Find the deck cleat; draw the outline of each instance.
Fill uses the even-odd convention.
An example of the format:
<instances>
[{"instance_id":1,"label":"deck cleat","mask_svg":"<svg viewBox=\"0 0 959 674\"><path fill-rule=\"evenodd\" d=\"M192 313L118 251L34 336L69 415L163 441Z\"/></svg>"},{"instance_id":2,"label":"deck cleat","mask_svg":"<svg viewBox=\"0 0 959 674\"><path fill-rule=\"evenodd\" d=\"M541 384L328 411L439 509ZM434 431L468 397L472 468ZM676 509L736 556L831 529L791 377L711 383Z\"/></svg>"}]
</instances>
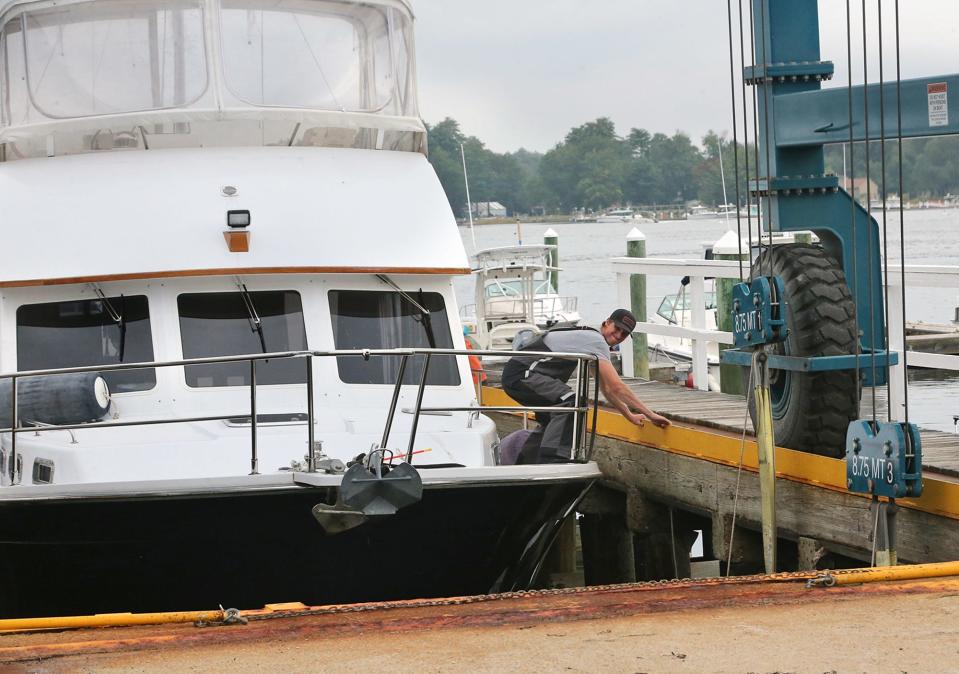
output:
<instances>
[{"instance_id":1,"label":"deck cleat","mask_svg":"<svg viewBox=\"0 0 959 674\"><path fill-rule=\"evenodd\" d=\"M849 491L893 498L918 497L922 494L921 463L921 440L917 425L894 422L872 422L868 420L857 420L850 423L847 433L846 446L847 486Z\"/></svg>"}]
</instances>

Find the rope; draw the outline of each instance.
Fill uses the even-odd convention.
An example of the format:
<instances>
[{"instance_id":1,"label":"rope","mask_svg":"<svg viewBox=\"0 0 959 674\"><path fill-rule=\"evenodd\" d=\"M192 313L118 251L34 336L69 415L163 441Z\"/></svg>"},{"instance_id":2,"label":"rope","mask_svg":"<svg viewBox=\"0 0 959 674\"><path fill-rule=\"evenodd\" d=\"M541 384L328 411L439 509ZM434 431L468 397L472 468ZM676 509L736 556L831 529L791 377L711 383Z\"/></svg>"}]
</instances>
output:
<instances>
[{"instance_id":1,"label":"rope","mask_svg":"<svg viewBox=\"0 0 959 674\"><path fill-rule=\"evenodd\" d=\"M746 433L746 422L749 417L749 402L752 391L752 385L754 373L750 364L746 395L746 408L744 417L739 459L737 471L736 483L729 541L727 551L727 558L726 577L730 576L732 552L735 532L740 484L743 465Z\"/></svg>"}]
</instances>

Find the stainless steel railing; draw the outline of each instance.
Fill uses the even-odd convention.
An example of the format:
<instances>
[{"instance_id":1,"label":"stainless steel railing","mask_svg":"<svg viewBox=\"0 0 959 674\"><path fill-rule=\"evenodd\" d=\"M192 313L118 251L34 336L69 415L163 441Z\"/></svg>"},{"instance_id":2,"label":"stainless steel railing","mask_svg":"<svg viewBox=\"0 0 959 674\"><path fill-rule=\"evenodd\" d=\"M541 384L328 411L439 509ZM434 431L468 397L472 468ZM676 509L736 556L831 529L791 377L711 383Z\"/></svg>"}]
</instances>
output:
<instances>
[{"instance_id":1,"label":"stainless steel railing","mask_svg":"<svg viewBox=\"0 0 959 674\"><path fill-rule=\"evenodd\" d=\"M405 460L411 463L420 414L465 411L548 412L574 415L572 456L578 460L588 460L594 446L598 399L598 376L594 376L592 428L587 433L585 421L589 407L580 403L589 399L589 363L598 367L598 356L574 353L522 351L524 356L542 356L577 360L575 397L573 407L520 406L458 407L422 407L431 359L436 356L489 356L500 357L517 355L516 351L409 348L317 351L294 351L215 357L22 371L0 374L0 380L11 380L11 427L0 428L0 433L11 433L8 484L18 484L21 478L17 466L17 434L27 432L122 427L229 420L243 415L238 413L186 417L64 424L50 424L27 421L28 425L21 427L18 416L18 381L27 378L91 372L101 372L187 366L191 365L248 362L250 366L250 421L251 475L258 474L256 362L260 361L303 358L306 370L308 448L307 470L315 473L317 462L314 434L314 404L313 359L317 357L360 357L366 360L375 357L401 357L384 431L379 448L386 449L409 359L421 355L425 360L418 385L412 425Z\"/></svg>"}]
</instances>

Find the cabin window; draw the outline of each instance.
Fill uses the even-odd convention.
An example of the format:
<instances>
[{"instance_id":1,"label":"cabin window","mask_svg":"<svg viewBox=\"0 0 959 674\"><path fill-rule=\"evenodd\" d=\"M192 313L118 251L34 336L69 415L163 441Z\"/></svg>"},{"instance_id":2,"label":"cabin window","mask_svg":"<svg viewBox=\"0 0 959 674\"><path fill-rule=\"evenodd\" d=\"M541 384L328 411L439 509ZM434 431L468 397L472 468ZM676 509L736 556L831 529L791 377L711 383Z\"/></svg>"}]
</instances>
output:
<instances>
[{"instance_id":1,"label":"cabin window","mask_svg":"<svg viewBox=\"0 0 959 674\"><path fill-rule=\"evenodd\" d=\"M24 305L17 308L17 357L19 371L128 363L149 362L154 360L151 328L147 298L143 296L121 296L92 300L82 300ZM156 371L152 368L101 373L113 393L148 390L156 385Z\"/></svg>"},{"instance_id":2,"label":"cabin window","mask_svg":"<svg viewBox=\"0 0 959 674\"><path fill-rule=\"evenodd\" d=\"M69 118L185 106L198 99L207 88L207 76L202 3L195 0L141 0L134 2L85 2L58 4L25 11L20 22L7 25L5 58L11 60L9 49L19 41L16 31L23 30L27 80L31 101L49 118Z\"/></svg>"},{"instance_id":3,"label":"cabin window","mask_svg":"<svg viewBox=\"0 0 959 674\"><path fill-rule=\"evenodd\" d=\"M306 350L307 343L301 298L296 291L256 291L183 294L177 298L181 337L184 358L195 358ZM186 365L186 384L192 387L250 386L250 366L248 362ZM257 361L256 374L258 385L297 384L306 382L305 358Z\"/></svg>"},{"instance_id":4,"label":"cabin window","mask_svg":"<svg viewBox=\"0 0 959 674\"><path fill-rule=\"evenodd\" d=\"M386 291L357 291L333 290L328 293L333 327L335 349L342 350L413 348L427 348L431 346L428 328L432 329L433 341L436 348L453 348L450 326L443 297L438 293L410 293L418 304L430 311L429 322L425 321L418 308L399 293ZM343 382L362 384L395 384L402 357L372 357L367 361L359 357L337 356L338 375ZM431 360L427 383L431 385L459 385L460 379L455 356L434 356ZM425 357L417 356L409 360L402 383L414 385L419 384Z\"/></svg>"}]
</instances>

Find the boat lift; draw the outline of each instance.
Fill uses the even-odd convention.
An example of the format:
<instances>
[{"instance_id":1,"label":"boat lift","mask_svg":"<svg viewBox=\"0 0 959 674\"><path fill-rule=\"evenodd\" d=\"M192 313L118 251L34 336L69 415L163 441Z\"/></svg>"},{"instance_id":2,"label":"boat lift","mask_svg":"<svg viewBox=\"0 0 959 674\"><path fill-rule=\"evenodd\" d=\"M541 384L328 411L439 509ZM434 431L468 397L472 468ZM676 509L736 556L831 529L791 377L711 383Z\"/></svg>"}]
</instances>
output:
<instances>
[{"instance_id":1,"label":"boat lift","mask_svg":"<svg viewBox=\"0 0 959 674\"><path fill-rule=\"evenodd\" d=\"M879 223L825 169L824 147L828 144L879 141L885 170L885 140L898 140L900 156L902 138L959 134L959 111L947 93L959 89L959 74L900 80L898 6L896 2L896 81L880 82L852 85L824 90L820 84L834 75L833 62L821 60L817 0L751 0L753 65L744 67L743 80L754 88L755 177L749 180L749 197L766 201L762 225L765 233L812 230L821 240L822 248L801 244L765 248L752 265L751 279L733 289L733 332L737 349L723 352L723 362L751 367L756 388L751 410L759 441L764 522L764 547L767 571L775 571L774 443L806 451L837 456L843 438L849 490L873 495L877 532L890 530L896 497L921 495L921 448L917 426L905 419L876 419L875 392L872 419L859 420L862 386L907 386L889 381L889 366L897 363L897 354L887 352L888 326L883 290ZM877 558L880 563L896 563L889 534ZM852 72L850 17L847 1L847 54ZM863 67L866 71L865 5L863 1ZM730 63L733 67L733 20L730 12ZM883 240L885 236L885 179L883 175ZM882 13L880 0L879 41L882 49ZM867 182L870 149L865 143ZM748 135L743 87L743 123ZM733 94L733 124L736 128L736 102Z\"/></svg>"}]
</instances>

